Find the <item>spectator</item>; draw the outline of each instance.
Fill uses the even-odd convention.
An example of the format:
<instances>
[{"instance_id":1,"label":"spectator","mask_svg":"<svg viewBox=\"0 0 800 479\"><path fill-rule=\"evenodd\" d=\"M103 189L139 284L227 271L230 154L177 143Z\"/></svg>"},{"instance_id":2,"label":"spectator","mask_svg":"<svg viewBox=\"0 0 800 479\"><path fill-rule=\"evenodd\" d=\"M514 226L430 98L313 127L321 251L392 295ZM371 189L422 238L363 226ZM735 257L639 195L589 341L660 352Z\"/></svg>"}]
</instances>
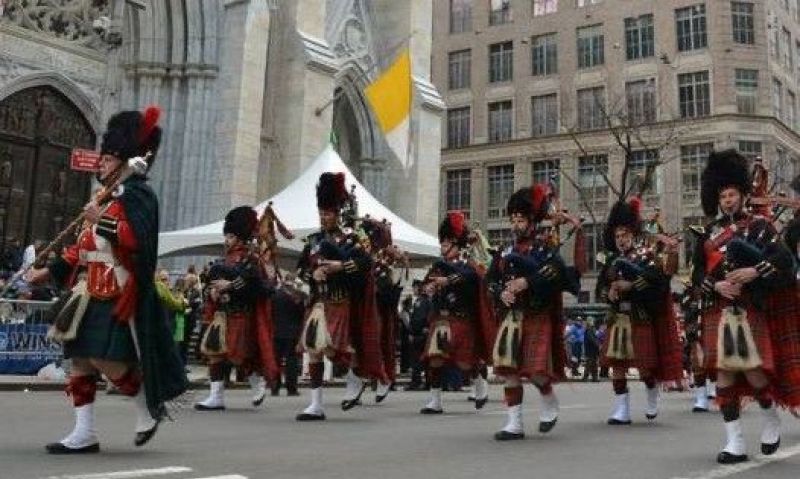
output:
<instances>
[{"instance_id":1,"label":"spectator","mask_svg":"<svg viewBox=\"0 0 800 479\"><path fill-rule=\"evenodd\" d=\"M18 271L21 268L23 259L23 250L20 241L17 239L11 239L9 247L5 251L3 257L3 263L2 268L7 271L12 272Z\"/></svg>"},{"instance_id":2,"label":"spectator","mask_svg":"<svg viewBox=\"0 0 800 479\"><path fill-rule=\"evenodd\" d=\"M587 325L584 332L583 351L586 360L582 380L587 381L590 375L592 382L598 382L598 361L600 349L600 344L597 335L597 331L592 321L587 321Z\"/></svg>"},{"instance_id":3,"label":"spectator","mask_svg":"<svg viewBox=\"0 0 800 479\"><path fill-rule=\"evenodd\" d=\"M174 331L173 338L178 348L184 367L187 363L188 357L186 326L186 318L189 308L188 301L185 299L186 285L184 278L180 278L176 280L172 290L173 298L177 299L184 305L184 309L179 309L174 312Z\"/></svg>"},{"instance_id":4,"label":"spectator","mask_svg":"<svg viewBox=\"0 0 800 479\"><path fill-rule=\"evenodd\" d=\"M44 241L40 240L35 240L33 243L25 248L22 259L22 262L19 269L23 270L33 266L35 262L38 252L40 252L44 246Z\"/></svg>"},{"instance_id":5,"label":"spectator","mask_svg":"<svg viewBox=\"0 0 800 479\"><path fill-rule=\"evenodd\" d=\"M403 300L400 306L399 318L400 358L400 372L404 374L411 368L410 332L410 322L411 312L413 305L413 300L411 296L406 296Z\"/></svg>"},{"instance_id":6,"label":"spectator","mask_svg":"<svg viewBox=\"0 0 800 479\"><path fill-rule=\"evenodd\" d=\"M174 335L176 329L175 320L175 312L185 310L186 305L184 299L175 297L170 288L169 283L169 274L165 269L157 270L155 283L156 291L159 298L165 308L166 316L165 320L169 327L172 334Z\"/></svg>"},{"instance_id":7,"label":"spectator","mask_svg":"<svg viewBox=\"0 0 800 479\"><path fill-rule=\"evenodd\" d=\"M301 335L305 311L306 295L296 287L294 275L287 274L272 298L274 330L274 347L277 361L281 368L284 383L288 396L298 396L297 379L300 372L300 357L296 350L296 347ZM277 381L272 385L271 394L276 397L279 393L282 381L280 375Z\"/></svg>"},{"instance_id":8,"label":"spectator","mask_svg":"<svg viewBox=\"0 0 800 479\"><path fill-rule=\"evenodd\" d=\"M186 349L185 355L188 361L189 347L193 334L198 333L198 340L192 353L195 358L199 356L199 333L203 303L203 299L201 287L198 276L193 273L188 273L184 278L186 289L185 294L185 298L188 304L186 319L184 345Z\"/></svg>"},{"instance_id":9,"label":"spectator","mask_svg":"<svg viewBox=\"0 0 800 479\"><path fill-rule=\"evenodd\" d=\"M422 292L421 281L415 280L412 284L415 297L411 311L409 328L410 332L411 367L412 369L411 380L409 384L405 389L411 391L424 389L422 381L422 374L424 367L421 358L423 352L428 331L428 318L431 311L431 305L430 298Z\"/></svg>"}]
</instances>

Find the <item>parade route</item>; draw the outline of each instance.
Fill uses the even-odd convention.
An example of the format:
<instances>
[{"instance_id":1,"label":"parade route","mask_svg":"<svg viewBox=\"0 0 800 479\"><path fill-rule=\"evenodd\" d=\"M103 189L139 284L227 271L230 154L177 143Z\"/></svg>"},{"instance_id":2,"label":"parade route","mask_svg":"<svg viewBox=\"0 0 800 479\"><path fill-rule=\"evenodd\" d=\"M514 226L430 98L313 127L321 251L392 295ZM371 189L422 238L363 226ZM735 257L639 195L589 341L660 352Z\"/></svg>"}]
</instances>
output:
<instances>
[{"instance_id":1,"label":"parade route","mask_svg":"<svg viewBox=\"0 0 800 479\"><path fill-rule=\"evenodd\" d=\"M132 444L133 417L128 399L98 395L97 412L102 454L87 456L48 456L42 445L62 437L72 425L72 416L62 392L0 392L6 412L0 431L0 479L267 479L294 478L403 479L428 477L447 478L535 478L648 479L698 479L730 477L736 479L794 479L800 469L800 421L783 412L783 446L774 457L755 459L742 465L719 467L714 460L723 439L721 419L717 413L692 414L690 393L667 393L658 420L649 425L642 414L644 395L640 384L631 382L634 425L613 428L604 424L611 398L609 384L573 383L557 386L563 409L557 426L549 435L536 434L538 399L532 388L526 388L525 413L527 440L500 444L491 438L504 421L500 387L492 386L490 403L477 414L463 393L445 393L445 415L425 418L417 413L428 393L392 393L384 404L374 406L372 394L365 393L364 406L345 413L337 407L343 389L326 390L326 422L297 424L293 416L305 406L305 398L268 397L262 409L249 408L249 392L240 389L226 394L228 412L203 414L189 409L179 412L174 423L165 423L152 442L139 451ZM759 412L752 404L743 414L750 455L758 451Z\"/></svg>"}]
</instances>

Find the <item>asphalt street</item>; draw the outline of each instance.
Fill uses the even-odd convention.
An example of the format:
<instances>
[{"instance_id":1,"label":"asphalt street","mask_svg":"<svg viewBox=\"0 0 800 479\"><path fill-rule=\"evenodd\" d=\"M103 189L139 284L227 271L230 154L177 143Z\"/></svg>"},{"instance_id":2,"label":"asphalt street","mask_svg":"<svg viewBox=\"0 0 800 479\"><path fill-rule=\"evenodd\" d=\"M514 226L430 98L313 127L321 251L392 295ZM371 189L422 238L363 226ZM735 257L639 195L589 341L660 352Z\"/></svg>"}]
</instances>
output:
<instances>
[{"instance_id":1,"label":"asphalt street","mask_svg":"<svg viewBox=\"0 0 800 479\"><path fill-rule=\"evenodd\" d=\"M220 413L200 413L187 408L176 415L174 422L165 423L152 442L140 450L132 446L134 420L128 399L98 394L97 418L103 452L89 456L47 456L42 445L60 438L72 427L72 414L63 392L0 392L3 415L0 424L0 479L116 479L135 478L182 479L211 478L217 479L342 478L355 479L468 478L530 478L631 479L722 478L796 479L800 474L800 420L783 413L783 444L777 455L767 459L759 457L744 465L721 467L714 460L722 441L722 423L718 413L692 414L690 393L666 393L658 420L649 424L643 416L644 394L641 385L632 382L634 425L627 427L612 427L604 424L611 403L610 384L573 383L556 386L563 407L557 427L548 435L537 434L538 393L526 386L526 440L499 444L492 437L505 420L499 385L491 388L492 401L478 413L463 393L445 393L445 415L430 417L417 414L427 399L426 392L393 392L383 404L376 405L368 392L362 407L343 413L338 406L343 389L331 389L325 397L328 421L317 423L297 423L293 416L304 407L306 398L269 397L261 409L250 408L248 390L230 391L227 397L228 410ZM750 406L743 415L750 455L757 453L761 419L757 406Z\"/></svg>"}]
</instances>

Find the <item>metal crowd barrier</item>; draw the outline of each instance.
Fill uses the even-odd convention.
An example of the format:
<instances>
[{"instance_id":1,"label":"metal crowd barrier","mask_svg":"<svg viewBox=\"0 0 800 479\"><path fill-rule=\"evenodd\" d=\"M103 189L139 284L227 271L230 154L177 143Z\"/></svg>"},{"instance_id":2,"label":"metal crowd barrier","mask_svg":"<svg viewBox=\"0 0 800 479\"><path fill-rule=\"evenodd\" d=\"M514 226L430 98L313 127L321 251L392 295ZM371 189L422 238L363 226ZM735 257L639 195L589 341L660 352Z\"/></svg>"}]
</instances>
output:
<instances>
[{"instance_id":1,"label":"metal crowd barrier","mask_svg":"<svg viewBox=\"0 0 800 479\"><path fill-rule=\"evenodd\" d=\"M61 345L48 339L47 334L49 326L45 319L45 313L53 302L4 299L0 299L0 374L29 375L35 374L43 367L51 363L62 363L63 353Z\"/></svg>"}]
</instances>

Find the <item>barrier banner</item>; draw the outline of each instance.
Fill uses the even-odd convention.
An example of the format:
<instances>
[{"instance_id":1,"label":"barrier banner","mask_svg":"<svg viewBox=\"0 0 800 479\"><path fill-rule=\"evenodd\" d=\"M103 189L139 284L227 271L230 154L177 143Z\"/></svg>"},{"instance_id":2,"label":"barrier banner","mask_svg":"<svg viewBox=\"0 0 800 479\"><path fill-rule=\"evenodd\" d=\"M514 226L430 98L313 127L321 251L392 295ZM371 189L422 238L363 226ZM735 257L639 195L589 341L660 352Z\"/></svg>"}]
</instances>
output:
<instances>
[{"instance_id":1,"label":"barrier banner","mask_svg":"<svg viewBox=\"0 0 800 479\"><path fill-rule=\"evenodd\" d=\"M15 324L0 324L0 374L29 375L34 375L43 367L48 364L62 359L62 348L60 344L51 341L47 338L48 324L31 324L17 323Z\"/></svg>"}]
</instances>

